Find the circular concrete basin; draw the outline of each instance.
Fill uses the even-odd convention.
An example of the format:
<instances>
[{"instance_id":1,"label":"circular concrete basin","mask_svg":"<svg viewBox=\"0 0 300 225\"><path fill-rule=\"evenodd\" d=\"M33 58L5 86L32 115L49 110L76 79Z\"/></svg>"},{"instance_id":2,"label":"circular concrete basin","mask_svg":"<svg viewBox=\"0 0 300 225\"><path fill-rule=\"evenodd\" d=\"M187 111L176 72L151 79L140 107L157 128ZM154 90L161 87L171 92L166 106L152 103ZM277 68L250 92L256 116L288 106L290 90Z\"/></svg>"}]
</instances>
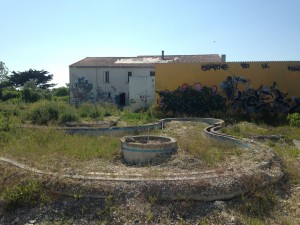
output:
<instances>
[{"instance_id":1,"label":"circular concrete basin","mask_svg":"<svg viewBox=\"0 0 300 225\"><path fill-rule=\"evenodd\" d=\"M140 135L136 136L126 136L121 139L121 148L124 159L126 163L133 164L144 164L155 161L167 159L172 153L176 152L177 148L177 140L171 137L147 135Z\"/></svg>"}]
</instances>

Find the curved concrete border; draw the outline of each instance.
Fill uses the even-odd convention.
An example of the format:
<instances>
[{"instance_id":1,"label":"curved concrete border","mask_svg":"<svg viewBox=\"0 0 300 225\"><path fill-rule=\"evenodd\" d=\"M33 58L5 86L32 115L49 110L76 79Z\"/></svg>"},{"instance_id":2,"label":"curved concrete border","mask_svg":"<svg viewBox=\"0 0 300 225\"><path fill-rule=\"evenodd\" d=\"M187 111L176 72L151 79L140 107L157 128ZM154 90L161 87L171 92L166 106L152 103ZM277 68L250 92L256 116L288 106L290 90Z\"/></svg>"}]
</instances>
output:
<instances>
[{"instance_id":1,"label":"curved concrete border","mask_svg":"<svg viewBox=\"0 0 300 225\"><path fill-rule=\"evenodd\" d=\"M276 161L274 153L266 147L255 142L251 142L238 139L232 136L220 133L219 130L225 122L223 120L211 118L168 118L159 121L159 122L151 125L141 126L146 129L159 127L163 129L165 123L172 121L194 121L209 124L204 130L205 134L213 140L225 141L240 147L253 150L257 152L262 151L265 153L263 161L257 162L242 168L226 168L221 171L217 169L208 171L190 172L178 174L174 173L163 174L157 177L145 177L141 174L118 174L106 173L74 175L53 173L39 170L9 159L4 158L0 158L0 161L10 164L19 168L43 175L48 175L60 178L66 178L78 180L88 180L103 183L103 185L111 185L111 192L122 190L125 193L152 188L162 199L190 199L204 201L222 200L231 198L248 192L257 186L264 186L278 181L283 175L280 164ZM95 135L97 129L91 127L92 135ZM121 189L125 184L126 190ZM132 183L136 184L132 186L127 184ZM68 132L73 134L78 132ZM86 128L81 131L88 129Z\"/></svg>"}]
</instances>

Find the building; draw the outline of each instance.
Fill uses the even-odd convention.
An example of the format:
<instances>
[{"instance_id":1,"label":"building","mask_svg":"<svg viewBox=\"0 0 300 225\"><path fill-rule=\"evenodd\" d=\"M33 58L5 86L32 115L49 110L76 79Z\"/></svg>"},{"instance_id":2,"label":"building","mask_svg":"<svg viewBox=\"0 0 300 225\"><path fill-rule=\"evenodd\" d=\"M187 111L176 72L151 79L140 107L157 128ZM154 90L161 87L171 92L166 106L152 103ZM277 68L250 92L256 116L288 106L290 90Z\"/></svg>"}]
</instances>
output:
<instances>
[{"instance_id":1,"label":"building","mask_svg":"<svg viewBox=\"0 0 300 225\"><path fill-rule=\"evenodd\" d=\"M202 55L165 55L163 50L161 55L129 57L88 57L69 66L70 92L71 90L70 101L73 104L78 104L82 102L88 102L99 103L108 102L117 104L120 106L126 106L130 105L131 108L136 109L149 107L152 103L155 97L155 65L165 63L197 63L212 62L216 63L226 59L224 56L220 56L216 54Z\"/></svg>"}]
</instances>

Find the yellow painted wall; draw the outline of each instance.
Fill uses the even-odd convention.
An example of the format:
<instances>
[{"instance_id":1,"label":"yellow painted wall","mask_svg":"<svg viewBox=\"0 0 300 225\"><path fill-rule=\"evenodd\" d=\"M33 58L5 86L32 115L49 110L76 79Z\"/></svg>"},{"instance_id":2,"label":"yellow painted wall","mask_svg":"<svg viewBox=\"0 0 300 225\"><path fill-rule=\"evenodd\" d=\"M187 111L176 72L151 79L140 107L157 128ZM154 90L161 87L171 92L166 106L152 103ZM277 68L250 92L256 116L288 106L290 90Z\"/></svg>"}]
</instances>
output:
<instances>
[{"instance_id":1,"label":"yellow painted wall","mask_svg":"<svg viewBox=\"0 0 300 225\"><path fill-rule=\"evenodd\" d=\"M202 86L208 86L217 85L219 92L220 90L220 84L225 81L227 76L239 76L251 80L252 87L256 89L261 85L270 87L275 80L281 91L289 94L289 97L295 96L300 97L300 61L290 61L292 62L235 62L213 63L201 63L203 64L195 63L161 64L156 64L156 91L173 90L185 83L192 85L197 82L202 84ZM227 69L217 68L216 70L212 69L204 71L202 68L203 66L204 70L207 65L223 65L223 68L229 67ZM242 68L242 63L243 65L248 64L248 68ZM269 67L264 69L263 66L268 66Z\"/></svg>"}]
</instances>

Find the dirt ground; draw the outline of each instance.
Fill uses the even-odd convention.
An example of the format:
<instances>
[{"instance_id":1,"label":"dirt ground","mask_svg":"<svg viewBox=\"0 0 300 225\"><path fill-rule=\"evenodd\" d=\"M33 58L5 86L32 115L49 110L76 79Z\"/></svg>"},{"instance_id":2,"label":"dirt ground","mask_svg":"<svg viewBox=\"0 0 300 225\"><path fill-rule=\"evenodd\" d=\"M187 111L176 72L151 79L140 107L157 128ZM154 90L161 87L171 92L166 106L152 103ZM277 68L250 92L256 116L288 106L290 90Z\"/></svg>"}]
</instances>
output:
<instances>
[{"instance_id":1,"label":"dirt ground","mask_svg":"<svg viewBox=\"0 0 300 225\"><path fill-rule=\"evenodd\" d=\"M5 209L5 199L0 198L0 224L122 224L248 224L276 224L293 225L300 224L300 186L289 182L285 175L276 185L259 190L255 190L249 194L222 201L202 202L198 201L182 200L173 201L161 200L149 186L135 191L129 191L125 194L117 191L112 195L110 191L113 187L111 183L105 182L74 180L66 178L54 179L50 176L43 176L19 169L6 163L0 162L0 192L12 187L25 179L38 180L42 182L45 192L50 199L30 205L23 205L12 210ZM104 162L100 164L95 161L76 164L77 169L74 169L74 165L68 164L60 172L76 174L89 171L102 172L134 173L141 170L137 167L127 169L120 159L116 159L113 166ZM192 172L200 168L207 168L198 160L192 160L183 155L175 156L170 162L163 165L157 165L157 169L152 171L152 175L168 169L178 173L188 170ZM184 134L189 127L176 122L170 125L169 130ZM124 182L124 189L135 190L134 184ZM229 162L224 160L224 165L229 163L236 164L239 159L230 158ZM241 158L250 156L246 152Z\"/></svg>"}]
</instances>

